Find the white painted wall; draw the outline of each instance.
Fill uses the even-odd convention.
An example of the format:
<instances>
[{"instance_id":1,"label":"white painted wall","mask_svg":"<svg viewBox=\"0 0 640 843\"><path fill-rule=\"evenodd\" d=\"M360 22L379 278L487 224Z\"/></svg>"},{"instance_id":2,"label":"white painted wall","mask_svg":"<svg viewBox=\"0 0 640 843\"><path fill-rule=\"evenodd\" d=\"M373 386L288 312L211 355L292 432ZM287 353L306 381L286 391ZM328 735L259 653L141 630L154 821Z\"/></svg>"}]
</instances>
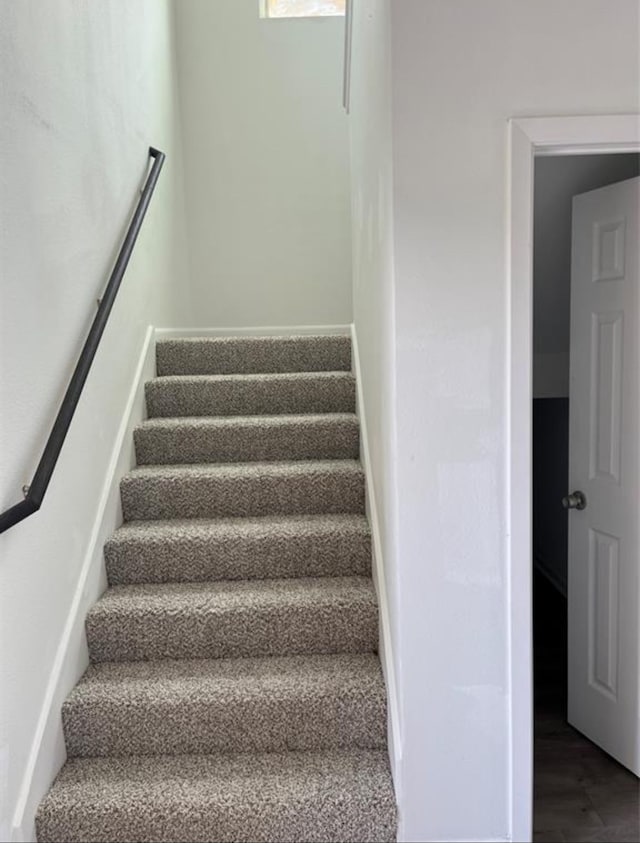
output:
<instances>
[{"instance_id":1,"label":"white painted wall","mask_svg":"<svg viewBox=\"0 0 640 843\"><path fill-rule=\"evenodd\" d=\"M398 501L397 611L401 621L397 659L400 663L403 746L401 804L404 840L507 840L512 834L510 805L531 795L510 792L510 699L507 544L506 525L508 292L506 282L507 218L507 121L510 116L638 111L639 7L637 0L541 0L534 3L491 0L404 0L391 4L395 286L397 361L397 479Z\"/></svg>"},{"instance_id":2,"label":"white painted wall","mask_svg":"<svg viewBox=\"0 0 640 843\"><path fill-rule=\"evenodd\" d=\"M148 323L168 325L191 320L188 289L171 3L160 0L49 0L4 0L0 4L0 69L1 87L0 246L0 505L3 509L19 501L22 484L30 480L101 293L146 172L148 146L152 144L167 152L167 160L142 232L41 511L0 536L0 840L32 836L33 807L64 757L58 706L48 722L48 693L63 697L86 662L83 636L75 636L73 652L65 653L65 628L74 599L80 600L80 619L101 588L100 554L84 591L76 591L91 539L107 471ZM31 763L38 765L32 782ZM62 668L61 687L55 680Z\"/></svg>"},{"instance_id":3,"label":"white painted wall","mask_svg":"<svg viewBox=\"0 0 640 843\"><path fill-rule=\"evenodd\" d=\"M573 196L613 183L635 177L640 174L640 157L636 154L539 157L535 166L534 216L534 397L547 398L568 397L569 377L569 340L572 204Z\"/></svg>"},{"instance_id":4,"label":"white painted wall","mask_svg":"<svg viewBox=\"0 0 640 843\"><path fill-rule=\"evenodd\" d=\"M396 477L395 306L393 276L393 220L392 213L390 0L368 0L354 3L350 113L350 135L353 243L353 298L355 335L360 366L359 375L363 406L359 408L365 420L366 449L368 480L373 491L369 496L370 515L374 530L374 548L384 575L377 582L382 618L383 634L388 622L389 642L383 637L381 653L390 699L389 710L390 720L397 716L399 708L398 692L400 675L399 652L400 621L397 603L398 573L396 539L397 498ZM401 794L400 761L402 745L398 722L392 722L390 733L390 753L397 795ZM379 530L379 547L375 546L376 526Z\"/></svg>"},{"instance_id":5,"label":"white painted wall","mask_svg":"<svg viewBox=\"0 0 640 843\"><path fill-rule=\"evenodd\" d=\"M176 5L181 105L183 120L189 236L197 325L220 327L349 323L351 319L351 255L349 211L348 123L342 107L342 80L344 18L260 20L257 0L180 0Z\"/></svg>"}]
</instances>

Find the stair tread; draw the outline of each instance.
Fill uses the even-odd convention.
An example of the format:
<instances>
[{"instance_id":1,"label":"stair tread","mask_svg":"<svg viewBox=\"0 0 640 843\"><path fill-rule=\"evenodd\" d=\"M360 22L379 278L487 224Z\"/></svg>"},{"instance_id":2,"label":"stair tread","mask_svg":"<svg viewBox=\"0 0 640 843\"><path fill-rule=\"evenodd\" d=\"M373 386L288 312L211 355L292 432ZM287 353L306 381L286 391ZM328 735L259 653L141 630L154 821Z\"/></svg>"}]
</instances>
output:
<instances>
[{"instance_id":1,"label":"stair tread","mask_svg":"<svg viewBox=\"0 0 640 843\"><path fill-rule=\"evenodd\" d=\"M348 459L238 462L207 462L155 464L139 466L131 470L121 481L120 486L123 514L126 521L227 517L332 513L364 514L365 505L364 473L360 462L353 457Z\"/></svg>"},{"instance_id":2,"label":"stair tread","mask_svg":"<svg viewBox=\"0 0 640 843\"><path fill-rule=\"evenodd\" d=\"M186 701L216 700L229 704L252 697L263 701L266 693L277 699L285 697L302 697L319 699L324 695L357 693L384 696L384 686L379 660L376 654L332 654L256 658L193 660L167 660L143 662L107 662L90 665L82 678L69 695L64 705L67 711L78 706L97 705L106 699L123 706L138 705L165 705L168 701L181 706Z\"/></svg>"},{"instance_id":3,"label":"stair tread","mask_svg":"<svg viewBox=\"0 0 640 843\"><path fill-rule=\"evenodd\" d=\"M323 576L339 576L371 573L371 532L366 516L357 514L322 514L318 515L277 515L125 522L106 542L104 551L109 584L129 583L253 579L278 579L288 577Z\"/></svg>"},{"instance_id":4,"label":"stair tread","mask_svg":"<svg viewBox=\"0 0 640 843\"><path fill-rule=\"evenodd\" d=\"M165 417L155 418L142 422L133 430L138 465L151 465L248 462L261 461L333 459L356 459L359 453L359 426L357 416L352 413L286 415Z\"/></svg>"},{"instance_id":5,"label":"stair tread","mask_svg":"<svg viewBox=\"0 0 640 843\"><path fill-rule=\"evenodd\" d=\"M259 428L307 426L331 424L336 425L342 425L346 424L358 426L358 420L355 413L323 413L237 416L194 416L158 417L145 420L136 426L135 430L140 431L162 429L202 428L215 431L220 428L253 427Z\"/></svg>"},{"instance_id":6,"label":"stair tread","mask_svg":"<svg viewBox=\"0 0 640 843\"><path fill-rule=\"evenodd\" d=\"M192 789L204 799L227 801L236 785L247 797L274 798L286 788L328 786L348 782L349 789L362 789L364 793L371 794L377 786L386 791L391 787L390 773L386 751L350 749L306 752L226 754L170 756L145 756L72 759L65 764L51 791L43 803L43 809L51 808L59 795L74 801L84 794L85 798L122 800L122 784L132 788L131 797L146 790L150 796L157 787L157 797L182 801L183 795L163 792L165 785L170 782ZM259 794L254 790L257 783L260 788ZM345 794L342 790L339 797L344 798Z\"/></svg>"},{"instance_id":7,"label":"stair tread","mask_svg":"<svg viewBox=\"0 0 640 843\"><path fill-rule=\"evenodd\" d=\"M237 478L265 475L291 477L307 474L332 474L363 475L363 469L358 459L341 459L337 460L313 460L234 463L208 463L135 466L123 479L141 479L145 477L157 478L164 477L171 478L222 477Z\"/></svg>"},{"instance_id":8,"label":"stair tread","mask_svg":"<svg viewBox=\"0 0 640 843\"><path fill-rule=\"evenodd\" d=\"M395 799L386 750L344 750L147 757L83 758L68 760L37 812L38 840L70 839L239 840L270 841L293 840L395 840L396 818Z\"/></svg>"},{"instance_id":9,"label":"stair tread","mask_svg":"<svg viewBox=\"0 0 640 843\"><path fill-rule=\"evenodd\" d=\"M299 370L303 369L322 370L332 368L351 369L351 339L346 335L305 334L300 335L265 336L261 337L240 336L220 337L190 337L159 340L156 347L158 371L252 371L259 372Z\"/></svg>"},{"instance_id":10,"label":"stair tread","mask_svg":"<svg viewBox=\"0 0 640 843\"><path fill-rule=\"evenodd\" d=\"M187 538L227 537L239 540L244 538L269 537L275 534L295 536L342 532L370 535L370 529L366 516L357 514L339 514L245 516L207 519L185 519L125 522L116 530L108 540L108 544L114 544L132 539L136 539L160 542L170 538Z\"/></svg>"},{"instance_id":11,"label":"stair tread","mask_svg":"<svg viewBox=\"0 0 640 843\"><path fill-rule=\"evenodd\" d=\"M174 614L180 612L204 614L213 614L230 610L245 610L253 611L257 608L276 607L280 605L311 606L362 603L376 604L375 593L371 578L361 576L340 577L295 578L276 580L250 580L120 585L110 587L88 611L88 618L94 618L106 614L154 614L168 612Z\"/></svg>"},{"instance_id":12,"label":"stair tread","mask_svg":"<svg viewBox=\"0 0 640 843\"><path fill-rule=\"evenodd\" d=\"M372 579L361 576L156 583L111 586L86 615L86 628L90 655L92 662L195 658L225 658L292 655L305 653L374 652L377 646L378 609Z\"/></svg>"},{"instance_id":13,"label":"stair tread","mask_svg":"<svg viewBox=\"0 0 640 843\"><path fill-rule=\"evenodd\" d=\"M353 372L338 370L322 370L317 371L267 372L207 374L190 374L158 375L146 382L150 384L157 383L165 384L191 382L195 384L204 384L208 382L223 383L235 382L248 383L254 382L265 383L276 383L282 381L322 381L329 380L356 381Z\"/></svg>"},{"instance_id":14,"label":"stair tread","mask_svg":"<svg viewBox=\"0 0 640 843\"><path fill-rule=\"evenodd\" d=\"M253 374L191 375L162 375L146 382L145 391L149 417L268 415L347 412L355 411L355 376L349 371L321 371L317 372L278 372Z\"/></svg>"},{"instance_id":15,"label":"stair tread","mask_svg":"<svg viewBox=\"0 0 640 843\"><path fill-rule=\"evenodd\" d=\"M383 748L386 740L386 696L380 663L374 653L345 655L278 656L258 658L161 660L142 662L109 662L91 665L63 705L62 716L68 756L155 755L224 752L260 752L339 748Z\"/></svg>"}]
</instances>

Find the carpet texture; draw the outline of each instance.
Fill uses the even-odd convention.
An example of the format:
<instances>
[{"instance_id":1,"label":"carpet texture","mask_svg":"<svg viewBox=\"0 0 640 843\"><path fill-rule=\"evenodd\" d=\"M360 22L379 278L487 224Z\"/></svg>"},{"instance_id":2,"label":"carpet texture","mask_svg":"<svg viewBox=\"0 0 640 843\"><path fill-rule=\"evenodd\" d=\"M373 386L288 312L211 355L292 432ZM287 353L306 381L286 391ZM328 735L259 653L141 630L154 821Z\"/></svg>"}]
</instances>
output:
<instances>
[{"instance_id":1,"label":"carpet texture","mask_svg":"<svg viewBox=\"0 0 640 843\"><path fill-rule=\"evenodd\" d=\"M67 762L53 788L40 807L38 819L39 839L81 843L85 841L163 841L253 841L267 843L273 841L354 843L396 840L396 812L386 751L348 749L340 751L295 752L256 754L115 757L107 758L77 758Z\"/></svg>"},{"instance_id":2,"label":"carpet texture","mask_svg":"<svg viewBox=\"0 0 640 843\"><path fill-rule=\"evenodd\" d=\"M386 748L386 693L378 656L378 609L371 577L371 535L364 512L364 476L358 460L359 437L349 337L288 337L167 340L157 343L157 377L145 386L149 419L134 430L137 466L121 480L123 524L104 545L108 588L85 618L90 667L64 703L62 717L68 759L37 812L38 841L395 841L396 808Z\"/></svg>"},{"instance_id":3,"label":"carpet texture","mask_svg":"<svg viewBox=\"0 0 640 843\"><path fill-rule=\"evenodd\" d=\"M266 516L254 518L231 518L155 521L133 521L122 525L105 544L105 559L109 585L164 582L196 582L205 580L266 578L277 579L292 577L369 575L371 567L371 533L364 515L320 514L303 516Z\"/></svg>"},{"instance_id":4,"label":"carpet texture","mask_svg":"<svg viewBox=\"0 0 640 843\"><path fill-rule=\"evenodd\" d=\"M159 341L157 345L157 372L159 376L187 374L234 374L351 371L351 342L348 336L291 336L287 337L242 337L196 338Z\"/></svg>"},{"instance_id":5,"label":"carpet texture","mask_svg":"<svg viewBox=\"0 0 640 843\"><path fill-rule=\"evenodd\" d=\"M235 581L117 586L111 587L87 614L86 629L90 655L93 661L218 658L295 653L373 652L377 645L377 609L374 590L370 578L318 578L303 579Z\"/></svg>"},{"instance_id":6,"label":"carpet texture","mask_svg":"<svg viewBox=\"0 0 640 843\"><path fill-rule=\"evenodd\" d=\"M150 466L137 468L124 477L121 483L121 500L125 520L145 520L251 516L285 514L364 513L364 476L360 465L354 460L316 461Z\"/></svg>"},{"instance_id":7,"label":"carpet texture","mask_svg":"<svg viewBox=\"0 0 640 843\"><path fill-rule=\"evenodd\" d=\"M246 462L253 461L357 459L359 452L359 427L356 414L325 414L321 415L297 415L215 418L155 419L145 422L134 431L137 464L208 463Z\"/></svg>"},{"instance_id":8,"label":"carpet texture","mask_svg":"<svg viewBox=\"0 0 640 843\"><path fill-rule=\"evenodd\" d=\"M351 655L167 661L94 664L64 704L63 719L68 755L89 756L234 752L270 752L347 747L383 749L386 741L386 699L378 657L359 653Z\"/></svg>"},{"instance_id":9,"label":"carpet texture","mask_svg":"<svg viewBox=\"0 0 640 843\"><path fill-rule=\"evenodd\" d=\"M174 376L154 379L146 384L145 393L149 417L278 415L283 414L300 414L353 413L355 409L355 382L352 374L345 372L319 372L314 373L234 375Z\"/></svg>"}]
</instances>

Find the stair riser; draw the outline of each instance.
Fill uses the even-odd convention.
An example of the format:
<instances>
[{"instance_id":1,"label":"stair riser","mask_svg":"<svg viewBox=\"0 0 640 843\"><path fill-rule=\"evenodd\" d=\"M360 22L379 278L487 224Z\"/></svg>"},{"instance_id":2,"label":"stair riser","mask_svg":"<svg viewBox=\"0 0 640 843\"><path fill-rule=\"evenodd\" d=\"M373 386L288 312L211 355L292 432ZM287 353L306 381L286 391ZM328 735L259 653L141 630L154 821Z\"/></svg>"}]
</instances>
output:
<instances>
[{"instance_id":1,"label":"stair riser","mask_svg":"<svg viewBox=\"0 0 640 843\"><path fill-rule=\"evenodd\" d=\"M236 338L224 341L201 339L160 341L156 348L157 370L159 375L258 373L325 371L351 370L351 346L349 337L320 337L290 338Z\"/></svg>"},{"instance_id":2,"label":"stair riser","mask_svg":"<svg viewBox=\"0 0 640 843\"><path fill-rule=\"evenodd\" d=\"M268 474L242 475L231 477L212 477L204 475L177 480L159 477L130 475L121 481L121 496L124 521L140 520L176 519L298 514L339 513L364 514L364 479L360 473L311 473L293 478Z\"/></svg>"},{"instance_id":3,"label":"stair riser","mask_svg":"<svg viewBox=\"0 0 640 843\"><path fill-rule=\"evenodd\" d=\"M174 659L197 659L332 653L358 653L375 652L377 648L377 607L370 602L353 605L322 605L282 608L239 606L234 610L207 613L205 606L199 611L179 613L153 612L130 614L89 613L85 624L91 660L96 662Z\"/></svg>"},{"instance_id":4,"label":"stair riser","mask_svg":"<svg viewBox=\"0 0 640 843\"><path fill-rule=\"evenodd\" d=\"M125 542L108 542L105 548L105 560L109 585L145 583L194 582L210 580L273 579L297 577L369 575L371 567L371 539L369 535L355 533L351 535L289 536L279 535L245 539L229 537L225 540L186 537L153 541L133 539Z\"/></svg>"},{"instance_id":5,"label":"stair riser","mask_svg":"<svg viewBox=\"0 0 640 843\"><path fill-rule=\"evenodd\" d=\"M137 465L160 464L227 463L236 462L319 459L356 459L359 453L359 435L357 422L340 422L310 424L302 422L281 427L270 426L206 427L141 428L134 431Z\"/></svg>"},{"instance_id":6,"label":"stair riser","mask_svg":"<svg viewBox=\"0 0 640 843\"><path fill-rule=\"evenodd\" d=\"M250 700L180 699L172 705L156 702L151 691L132 704L129 700L123 704L106 701L75 706L66 705L63 711L63 722L68 756L79 756L196 754L223 752L274 752L352 747L367 749L384 748L386 740L384 696L375 693L365 698L362 693L345 692L330 694L319 692L311 699L285 699L269 696Z\"/></svg>"},{"instance_id":7,"label":"stair riser","mask_svg":"<svg viewBox=\"0 0 640 843\"><path fill-rule=\"evenodd\" d=\"M158 379L147 383L145 389L148 417L167 417L240 416L320 413L355 413L355 384L351 375L338 378L327 378L283 379L260 381L233 379L223 381Z\"/></svg>"}]
</instances>

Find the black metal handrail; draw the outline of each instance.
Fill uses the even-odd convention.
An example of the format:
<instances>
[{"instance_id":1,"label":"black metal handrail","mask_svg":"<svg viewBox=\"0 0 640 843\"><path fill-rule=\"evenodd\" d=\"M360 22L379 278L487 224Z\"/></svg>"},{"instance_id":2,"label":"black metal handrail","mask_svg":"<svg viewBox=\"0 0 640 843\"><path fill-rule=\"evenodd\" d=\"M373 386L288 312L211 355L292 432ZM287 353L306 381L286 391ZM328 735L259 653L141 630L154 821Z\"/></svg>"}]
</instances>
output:
<instances>
[{"instance_id":1,"label":"black metal handrail","mask_svg":"<svg viewBox=\"0 0 640 843\"><path fill-rule=\"evenodd\" d=\"M146 181L104 293L99 303L98 309L80 355L31 484L23 489L25 499L0 514L0 533L39 510L54 470L96 352L129 261L165 158L165 154L150 146L149 155L154 161Z\"/></svg>"}]
</instances>

